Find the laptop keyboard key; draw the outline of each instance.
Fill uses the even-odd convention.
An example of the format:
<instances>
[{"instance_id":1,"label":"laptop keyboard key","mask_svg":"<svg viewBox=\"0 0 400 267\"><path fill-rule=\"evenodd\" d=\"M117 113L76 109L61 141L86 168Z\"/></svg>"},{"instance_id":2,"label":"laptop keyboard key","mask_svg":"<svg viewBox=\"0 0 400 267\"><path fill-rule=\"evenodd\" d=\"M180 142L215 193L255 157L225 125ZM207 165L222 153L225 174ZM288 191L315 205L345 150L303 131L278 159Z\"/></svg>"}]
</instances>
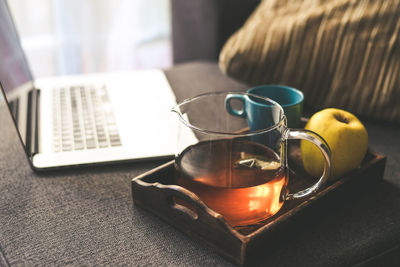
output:
<instances>
[{"instance_id":1,"label":"laptop keyboard key","mask_svg":"<svg viewBox=\"0 0 400 267\"><path fill-rule=\"evenodd\" d=\"M54 109L53 112L53 127L54 141L53 146L55 152L88 149L102 148L118 146L122 145L115 118L111 106L110 100L105 87L96 87L92 86L88 87L76 87L56 89L53 98Z\"/></svg>"}]
</instances>

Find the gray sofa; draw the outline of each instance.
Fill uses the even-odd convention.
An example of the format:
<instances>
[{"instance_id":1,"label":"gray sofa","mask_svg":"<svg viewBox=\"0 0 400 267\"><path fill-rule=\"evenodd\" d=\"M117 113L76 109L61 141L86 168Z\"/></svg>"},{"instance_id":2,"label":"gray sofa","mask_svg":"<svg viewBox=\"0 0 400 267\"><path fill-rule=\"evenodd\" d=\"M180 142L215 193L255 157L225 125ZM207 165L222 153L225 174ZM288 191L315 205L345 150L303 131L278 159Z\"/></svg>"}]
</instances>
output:
<instances>
[{"instance_id":1,"label":"gray sofa","mask_svg":"<svg viewBox=\"0 0 400 267\"><path fill-rule=\"evenodd\" d=\"M30 168L6 109L2 105L0 112L1 137L0 148L0 266L165 266L232 266L229 262L208 248L196 242L148 212L133 205L130 184L132 178L165 162L151 161L42 173L36 173ZM399 266L400 245L400 126L365 120L370 139L370 147L388 157L383 181L369 186L362 185L355 191L345 195L338 201L325 201L308 212L273 249L265 251L256 261L260 266L346 266L350 265L385 266ZM204 92L215 90L228 90L241 91L247 89L247 85L231 80L220 72L216 62L219 50L225 40L246 18L258 1L245 0L172 0L174 56L176 65L165 71L168 79L179 100Z\"/></svg>"}]
</instances>

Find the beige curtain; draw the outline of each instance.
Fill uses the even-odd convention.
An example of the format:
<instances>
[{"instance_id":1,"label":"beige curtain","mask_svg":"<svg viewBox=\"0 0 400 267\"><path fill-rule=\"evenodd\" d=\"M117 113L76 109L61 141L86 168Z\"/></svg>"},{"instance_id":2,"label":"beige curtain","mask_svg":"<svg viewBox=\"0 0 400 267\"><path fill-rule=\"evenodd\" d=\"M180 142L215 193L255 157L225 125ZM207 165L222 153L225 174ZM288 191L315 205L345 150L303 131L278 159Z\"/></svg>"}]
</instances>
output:
<instances>
[{"instance_id":1,"label":"beige curtain","mask_svg":"<svg viewBox=\"0 0 400 267\"><path fill-rule=\"evenodd\" d=\"M21 37L23 47L36 77L54 75L112 71L159 67L163 68L172 65L170 34L170 22L169 1L165 0L29 0L10 0L8 2Z\"/></svg>"}]
</instances>

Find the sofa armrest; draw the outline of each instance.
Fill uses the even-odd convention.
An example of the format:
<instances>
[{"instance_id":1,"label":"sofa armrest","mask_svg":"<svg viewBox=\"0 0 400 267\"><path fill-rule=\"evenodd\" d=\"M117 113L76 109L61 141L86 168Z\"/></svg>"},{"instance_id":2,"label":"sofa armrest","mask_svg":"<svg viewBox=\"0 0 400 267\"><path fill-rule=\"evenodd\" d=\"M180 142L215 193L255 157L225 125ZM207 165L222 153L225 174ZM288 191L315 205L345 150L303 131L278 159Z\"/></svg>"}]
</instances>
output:
<instances>
[{"instance_id":1,"label":"sofa armrest","mask_svg":"<svg viewBox=\"0 0 400 267\"><path fill-rule=\"evenodd\" d=\"M210 61L217 61L219 53L224 43L230 35L240 27L258 4L261 0L175 0L171 0L172 24L173 60L175 64L187 61L205 60Z\"/></svg>"}]
</instances>

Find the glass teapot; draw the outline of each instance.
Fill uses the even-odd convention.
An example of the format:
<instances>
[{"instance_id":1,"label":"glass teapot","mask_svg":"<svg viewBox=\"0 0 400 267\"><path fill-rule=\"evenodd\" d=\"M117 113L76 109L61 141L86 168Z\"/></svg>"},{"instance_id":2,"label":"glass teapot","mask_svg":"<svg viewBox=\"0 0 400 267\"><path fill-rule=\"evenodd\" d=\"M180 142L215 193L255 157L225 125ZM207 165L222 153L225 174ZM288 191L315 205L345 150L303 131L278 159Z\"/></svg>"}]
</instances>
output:
<instances>
[{"instance_id":1,"label":"glass teapot","mask_svg":"<svg viewBox=\"0 0 400 267\"><path fill-rule=\"evenodd\" d=\"M303 197L314 193L326 182L329 176L331 165L331 155L329 147L323 138L313 132L302 129L289 129L286 125L286 118L282 107L273 100L247 93L229 92L218 92L204 94L185 100L175 106L172 110L179 120L178 145L175 157L176 183L194 193L210 208L223 216L228 223L235 227L255 224L268 218L278 212L285 201ZM324 170L317 182L308 188L294 193L289 192L287 188L289 178L287 152L287 139L303 139L311 142L319 148L324 158Z\"/></svg>"}]
</instances>

